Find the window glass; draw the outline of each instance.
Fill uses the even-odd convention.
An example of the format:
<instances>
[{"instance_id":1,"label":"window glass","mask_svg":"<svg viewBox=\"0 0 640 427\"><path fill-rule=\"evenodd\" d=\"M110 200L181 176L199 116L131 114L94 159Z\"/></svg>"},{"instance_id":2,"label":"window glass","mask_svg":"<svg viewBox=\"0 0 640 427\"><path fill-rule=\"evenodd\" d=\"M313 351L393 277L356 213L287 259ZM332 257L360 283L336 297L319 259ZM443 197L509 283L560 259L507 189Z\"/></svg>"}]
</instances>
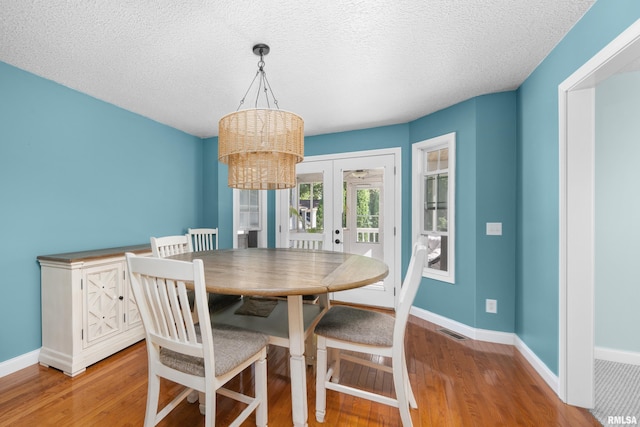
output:
<instances>
[{"instance_id":1,"label":"window glass","mask_svg":"<svg viewBox=\"0 0 640 427\"><path fill-rule=\"evenodd\" d=\"M437 181L438 184L437 189L437 220L436 229L437 231L446 232L448 228L448 214L447 210L448 200L448 176L445 172L444 174L438 174Z\"/></svg>"},{"instance_id":2,"label":"window glass","mask_svg":"<svg viewBox=\"0 0 640 427\"><path fill-rule=\"evenodd\" d=\"M429 172L435 171L438 169L439 163L439 152L437 151L428 151L426 154L427 159L426 166L426 170Z\"/></svg>"},{"instance_id":3,"label":"window glass","mask_svg":"<svg viewBox=\"0 0 640 427\"><path fill-rule=\"evenodd\" d=\"M260 230L260 198L257 190L239 190L239 230Z\"/></svg>"},{"instance_id":4,"label":"window glass","mask_svg":"<svg viewBox=\"0 0 640 427\"><path fill-rule=\"evenodd\" d=\"M454 249L453 228L455 192L454 182L455 174L455 134L451 133L414 144L412 148L413 166L417 172L414 176L413 226L419 231L413 235L417 238L424 240L427 245L427 255L428 261L424 272L425 276L454 283Z\"/></svg>"},{"instance_id":5,"label":"window glass","mask_svg":"<svg viewBox=\"0 0 640 427\"><path fill-rule=\"evenodd\" d=\"M444 170L448 168L448 148L444 148L440 150L439 151L439 169Z\"/></svg>"}]
</instances>

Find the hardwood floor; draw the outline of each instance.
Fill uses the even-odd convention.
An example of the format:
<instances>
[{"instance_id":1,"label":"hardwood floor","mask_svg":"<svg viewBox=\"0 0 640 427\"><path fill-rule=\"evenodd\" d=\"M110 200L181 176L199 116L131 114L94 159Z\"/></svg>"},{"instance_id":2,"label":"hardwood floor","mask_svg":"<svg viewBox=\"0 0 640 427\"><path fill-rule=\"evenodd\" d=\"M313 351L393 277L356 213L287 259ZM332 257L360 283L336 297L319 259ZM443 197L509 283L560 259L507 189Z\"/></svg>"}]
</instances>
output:
<instances>
[{"instance_id":1,"label":"hardwood floor","mask_svg":"<svg viewBox=\"0 0 640 427\"><path fill-rule=\"evenodd\" d=\"M407 331L408 369L420 409L412 410L413 426L571 426L600 426L587 410L565 405L533 370L514 347L468 340L458 341L437 331L437 326L411 316ZM147 376L146 345L142 342L88 368L86 372L71 379L59 371L35 365L0 379L0 426L141 426L144 418ZM315 377L310 366L308 370L309 426L399 426L400 421L397 409L328 391L325 424L315 422ZM291 425L291 400L288 376L288 359L285 349L271 346L268 358L269 425L275 427ZM342 382L354 382L392 394L391 378L388 374L344 362ZM197 405L185 401L162 422L160 426L200 426L204 422ZM226 425L241 409L240 405L218 395L217 426ZM253 377L251 370L245 370L233 383L232 388L251 390ZM163 381L160 400L168 401L178 388ZM253 415L243 426L255 425Z\"/></svg>"}]
</instances>

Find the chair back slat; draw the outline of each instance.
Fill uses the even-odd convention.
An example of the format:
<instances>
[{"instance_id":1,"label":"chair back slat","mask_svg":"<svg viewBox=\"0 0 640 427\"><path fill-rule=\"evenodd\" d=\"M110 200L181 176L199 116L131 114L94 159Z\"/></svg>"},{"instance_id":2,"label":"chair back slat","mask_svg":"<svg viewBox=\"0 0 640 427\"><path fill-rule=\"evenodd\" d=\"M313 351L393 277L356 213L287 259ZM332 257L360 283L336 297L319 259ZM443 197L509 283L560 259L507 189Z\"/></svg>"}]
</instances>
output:
<instances>
[{"instance_id":1,"label":"chair back slat","mask_svg":"<svg viewBox=\"0 0 640 427\"><path fill-rule=\"evenodd\" d=\"M188 303L189 298L188 298L186 282L179 282L177 289L178 291L177 299L178 297L180 302L179 307L182 318L188 318L193 320L192 312L191 314L190 310L190 306ZM187 337L196 337L195 325L193 321L183 323L187 327L182 329L182 333ZM187 304L184 304L183 301L187 301ZM194 343L197 341L187 341Z\"/></svg>"},{"instance_id":2,"label":"chair back slat","mask_svg":"<svg viewBox=\"0 0 640 427\"><path fill-rule=\"evenodd\" d=\"M192 243L188 235L174 235L176 236L153 237L150 238L152 252L153 256L159 258L164 258L169 256L181 254L193 251Z\"/></svg>"},{"instance_id":3,"label":"chair back slat","mask_svg":"<svg viewBox=\"0 0 640 427\"><path fill-rule=\"evenodd\" d=\"M167 324L163 306L161 303L160 291L153 277L141 275L138 277L142 284L141 292L146 301L145 302L150 313L151 324L154 326L151 332L157 335L168 335ZM143 310L140 307L141 303L138 302L139 310Z\"/></svg>"},{"instance_id":4,"label":"chair back slat","mask_svg":"<svg viewBox=\"0 0 640 427\"><path fill-rule=\"evenodd\" d=\"M166 314L166 327L167 325L168 336L177 341L184 342L188 342L186 336L184 324L189 321L187 319L183 319L181 315L180 304L177 297L176 286L181 282L176 282L172 280L167 280L162 284L165 286L160 286L161 292L161 302L163 305L163 309Z\"/></svg>"},{"instance_id":5,"label":"chair back slat","mask_svg":"<svg viewBox=\"0 0 640 427\"><path fill-rule=\"evenodd\" d=\"M193 251L205 251L214 250L218 249L218 228L188 228L188 235L192 242Z\"/></svg>"}]
</instances>

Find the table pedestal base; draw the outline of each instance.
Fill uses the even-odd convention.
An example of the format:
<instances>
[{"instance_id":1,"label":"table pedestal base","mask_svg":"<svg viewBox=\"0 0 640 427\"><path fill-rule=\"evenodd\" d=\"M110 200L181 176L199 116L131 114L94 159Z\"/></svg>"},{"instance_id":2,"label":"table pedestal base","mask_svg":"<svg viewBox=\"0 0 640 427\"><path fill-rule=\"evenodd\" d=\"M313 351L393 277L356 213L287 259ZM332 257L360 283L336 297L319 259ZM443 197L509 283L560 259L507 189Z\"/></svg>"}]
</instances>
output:
<instances>
[{"instance_id":1,"label":"table pedestal base","mask_svg":"<svg viewBox=\"0 0 640 427\"><path fill-rule=\"evenodd\" d=\"M305 344L305 338L302 305L302 296L298 295L288 295L289 348L290 354L290 372L291 386L292 408L292 415L294 427L306 427L308 416L307 395L306 372L306 362L304 354Z\"/></svg>"}]
</instances>

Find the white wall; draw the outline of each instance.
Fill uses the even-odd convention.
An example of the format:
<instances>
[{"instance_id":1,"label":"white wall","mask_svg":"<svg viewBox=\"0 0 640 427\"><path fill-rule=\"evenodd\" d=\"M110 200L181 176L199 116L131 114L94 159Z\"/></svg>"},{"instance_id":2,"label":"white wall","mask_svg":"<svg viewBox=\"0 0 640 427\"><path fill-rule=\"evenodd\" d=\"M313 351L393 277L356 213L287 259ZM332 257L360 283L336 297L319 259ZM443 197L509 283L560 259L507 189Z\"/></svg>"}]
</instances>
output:
<instances>
[{"instance_id":1,"label":"white wall","mask_svg":"<svg viewBox=\"0 0 640 427\"><path fill-rule=\"evenodd\" d=\"M595 165L596 175L595 190L596 196L595 219L596 226L595 239L595 344L597 350L603 348L640 354L640 225L640 72L629 72L612 76L596 88L596 156Z\"/></svg>"}]
</instances>

